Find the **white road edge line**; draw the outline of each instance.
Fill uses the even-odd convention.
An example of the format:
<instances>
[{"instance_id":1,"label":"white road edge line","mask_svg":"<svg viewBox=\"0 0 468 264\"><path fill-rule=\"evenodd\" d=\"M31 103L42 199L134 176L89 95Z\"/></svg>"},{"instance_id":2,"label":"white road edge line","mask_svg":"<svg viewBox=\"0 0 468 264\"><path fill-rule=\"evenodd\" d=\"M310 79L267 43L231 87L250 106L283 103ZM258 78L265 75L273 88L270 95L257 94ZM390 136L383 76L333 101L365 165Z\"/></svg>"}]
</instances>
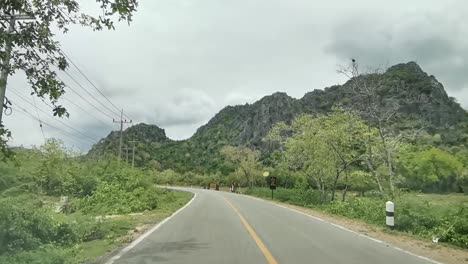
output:
<instances>
[{"instance_id":1,"label":"white road edge line","mask_svg":"<svg viewBox=\"0 0 468 264\"><path fill-rule=\"evenodd\" d=\"M435 264L445 264L431 259L405 250L393 245L389 244L385 242L371 237L357 232L349 229L347 228L334 223L332 223L321 218L314 216L308 214L295 209L284 206L273 202L273 201L261 199L259 198L247 195L243 195L246 197L257 200L271 203L272 204L282 208L287 209L314 219L325 223L331 224L331 225L346 231L350 232L359 236L362 237L366 238L375 242L387 245L392 248L396 250L400 251L418 258L431 262Z\"/></svg>"},{"instance_id":2,"label":"white road edge line","mask_svg":"<svg viewBox=\"0 0 468 264\"><path fill-rule=\"evenodd\" d=\"M149 230L147 231L136 239L130 244L124 248L117 254L110 259L104 264L112 264L117 260L122 257L123 254L132 249L159 228L179 213L191 204L195 199L197 195L193 192L194 195L190 201L171 215L166 218Z\"/></svg>"}]
</instances>

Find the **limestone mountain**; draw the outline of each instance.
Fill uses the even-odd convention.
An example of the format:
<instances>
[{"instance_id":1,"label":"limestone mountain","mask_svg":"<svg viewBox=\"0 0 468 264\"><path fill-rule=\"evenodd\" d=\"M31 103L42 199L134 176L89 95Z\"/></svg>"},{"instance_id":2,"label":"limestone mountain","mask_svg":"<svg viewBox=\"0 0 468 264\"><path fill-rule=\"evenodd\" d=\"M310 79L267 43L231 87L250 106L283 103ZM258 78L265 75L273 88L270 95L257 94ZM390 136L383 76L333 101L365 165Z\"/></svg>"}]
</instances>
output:
<instances>
[{"instance_id":1,"label":"limestone mountain","mask_svg":"<svg viewBox=\"0 0 468 264\"><path fill-rule=\"evenodd\" d=\"M225 145L247 145L256 149L265 150L265 145L262 139L275 123L282 121L289 123L296 116L302 114L322 114L331 111L333 107L341 107L358 110L365 103L363 98L353 90L353 79L347 83L309 92L299 99L292 98L285 93L278 92L264 97L255 103L235 106L227 106L218 113L205 125L199 128L190 139L179 141L172 141L166 137L164 130L154 126L142 124L127 129L124 134L126 138L144 143L139 145L139 165L145 165L149 162L156 163L164 169L171 168L179 171L222 172L227 172L232 169L220 159L219 150ZM444 143L449 144L467 143L468 126L468 114L454 99L448 96L442 84L433 76L426 73L414 62L391 66L385 73L360 76L355 78L372 78L376 77L385 80L378 87L374 98L384 110L387 105L399 105L398 111L400 118L395 123L403 122L406 117L411 116L426 123L426 129L431 133L439 133ZM118 144L118 132L114 132L94 146L90 153L98 153L103 150L111 150L114 154Z\"/></svg>"},{"instance_id":2,"label":"limestone mountain","mask_svg":"<svg viewBox=\"0 0 468 264\"><path fill-rule=\"evenodd\" d=\"M141 124L134 125L123 131L123 147L128 146L129 148L134 144L129 141L136 141L137 146L146 146L150 148L155 148L162 144L165 144L171 141L166 135L164 130L155 125L151 125L140 123ZM88 156L96 156L104 154L113 154L117 156L120 139L120 131L112 131L108 136L102 139L98 142L92 146L91 150L88 152ZM146 159L151 158L146 154L142 154L142 151L139 151L138 159Z\"/></svg>"}]
</instances>

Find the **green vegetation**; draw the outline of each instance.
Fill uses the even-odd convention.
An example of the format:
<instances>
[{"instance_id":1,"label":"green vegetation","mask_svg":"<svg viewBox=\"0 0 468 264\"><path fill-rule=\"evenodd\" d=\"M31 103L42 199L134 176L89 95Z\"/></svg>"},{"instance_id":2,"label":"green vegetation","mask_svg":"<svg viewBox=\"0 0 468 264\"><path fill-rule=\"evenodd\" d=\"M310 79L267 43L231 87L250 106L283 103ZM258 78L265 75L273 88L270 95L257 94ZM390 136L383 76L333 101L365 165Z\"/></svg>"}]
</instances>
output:
<instances>
[{"instance_id":1,"label":"green vegetation","mask_svg":"<svg viewBox=\"0 0 468 264\"><path fill-rule=\"evenodd\" d=\"M167 169L158 180L162 183L193 185L205 185L211 181L216 181L222 186L228 186L233 179L250 193L264 197L270 196L269 190L256 188L268 185L269 177L261 178L262 171L268 171L271 176L277 177L277 183L281 188L276 195L276 199L298 205L315 207L332 213L363 220L373 224L383 225L385 221L384 202L390 200L397 202L397 229L425 238L440 237L439 241L467 249L467 213L466 198L463 193L468 194L468 114L454 100L448 97L440 83L435 78L424 73L416 63L395 65L385 72L360 74L357 64L353 64L349 70L345 69L352 77L346 84L308 93L298 101L280 93L268 96L251 105L228 107L223 110L189 140L161 145L152 157L158 161L162 169ZM446 194L435 199L425 200L427 196L415 196L414 192L423 195ZM445 209L436 202L444 196L450 209Z\"/></svg>"},{"instance_id":2,"label":"green vegetation","mask_svg":"<svg viewBox=\"0 0 468 264\"><path fill-rule=\"evenodd\" d=\"M468 197L460 194L448 194L446 195L434 194L407 193L400 196L395 200L395 230L409 233L418 237L426 239L432 239L432 237L438 237L440 242L445 242L463 248L468 248ZM385 200L374 197L360 197L356 195L350 196L344 201L336 201L329 203L322 204L319 191L311 189L286 189L280 188L275 191L274 199L278 201L300 206L308 207L334 214L356 219L362 220L370 224L381 226L385 226ZM271 199L271 191L266 188L250 188L244 193L267 199Z\"/></svg>"},{"instance_id":3,"label":"green vegetation","mask_svg":"<svg viewBox=\"0 0 468 264\"><path fill-rule=\"evenodd\" d=\"M265 197L270 197L270 191L260 187L266 187L271 176L277 177L278 190L275 196L279 201L317 208L331 213L362 220L375 225L383 225L385 217L383 203L390 199L396 203L397 230L424 238L439 237L441 242L468 249L467 193L468 186L468 115L455 101L446 95L442 85L422 71L414 62L395 66L383 73L359 74L355 64L352 78L346 84L312 92L297 100L281 93L276 93L250 105L226 107L207 124L199 129L191 139L180 141L169 140L162 129L155 126L140 124L124 131L125 140L138 140L134 169L111 158L117 153L118 138L115 132L96 144L86 156L79 156L66 150L60 142L52 140L40 148L33 150L16 150L16 162L0 163L0 262L18 263L39 259L44 263L71 263L79 261L80 252L89 251L91 257L97 257L125 241L129 230L138 225L159 219L187 201L190 195L155 188L154 184L205 186L214 181L224 188L235 181L249 194ZM105 220L102 216L110 214L123 215ZM145 212L142 216L128 215L134 212ZM263 171L269 171L270 177L261 177Z\"/></svg>"},{"instance_id":4,"label":"green vegetation","mask_svg":"<svg viewBox=\"0 0 468 264\"><path fill-rule=\"evenodd\" d=\"M4 69L7 76L13 75L19 71L24 74L31 87L31 94L48 101L54 106L52 112L54 116L69 116L67 110L59 103L59 99L65 92L65 83L58 76L56 71L66 71L69 65L69 59L61 49L60 44L56 39L57 30L63 33L67 33L75 25L85 26L97 31L105 29L114 29L116 20L130 23L138 5L136 0L123 1L117 0L96 0L95 3L101 10L98 15L83 11L78 1L73 0L61 1L52 1L46 5L40 1L11 0L11 1L0 1L0 9L3 15L10 15L15 18L19 15L28 17L34 20L34 23L29 23L25 26L16 26L13 19L8 23L2 24L2 28L12 27L15 34L10 34L5 30L0 35L0 46L2 46L2 65L8 54L9 65ZM5 100L5 108L10 107L12 101L4 99L4 94L1 94L2 108L0 114L0 149L5 157L10 155L7 146L7 142L12 133L2 123L3 104ZM7 80L0 80L0 90L5 91Z\"/></svg>"},{"instance_id":5,"label":"green vegetation","mask_svg":"<svg viewBox=\"0 0 468 264\"><path fill-rule=\"evenodd\" d=\"M132 240L132 232L135 227L153 223L167 216L185 203L191 198L191 194L156 188L154 184L159 173L149 170L134 169L109 158L98 160L91 160L78 156L64 148L62 141L52 139L38 149L16 149L14 160L6 163L0 163L0 263L76 263L98 257L114 249L123 243ZM134 216L129 213L140 213Z\"/></svg>"},{"instance_id":6,"label":"green vegetation","mask_svg":"<svg viewBox=\"0 0 468 264\"><path fill-rule=\"evenodd\" d=\"M224 146L247 147L261 152L259 159L264 166L273 166L272 153L280 149L277 144L263 141L275 124L282 122L289 125L298 115L308 115L327 114L340 107L357 115L367 124L388 136L390 141L379 139L383 143L392 143L392 139L397 139L401 131L408 131L404 136L410 136L420 129L431 136L439 135L432 145L436 147L450 147L468 144L468 113L452 98L448 97L441 83L420 69L416 63L411 62L393 66L385 72L357 75L344 84L310 92L299 99L293 98L284 93L277 93L267 96L252 104L225 107L205 125L199 128L190 139L178 141L172 141L167 138L163 130L155 126L140 124L128 129L124 133L124 140L137 140L136 165L143 167L149 167L159 170L171 169L179 173L216 174L228 175L236 170L230 161L218 154ZM117 134L111 133L108 137L100 141L90 150L89 155L116 154L118 146ZM371 87L367 95L358 87ZM378 128L379 120L383 123L383 127ZM369 104L367 98L373 98ZM392 125L394 129L387 129Z\"/></svg>"}]
</instances>

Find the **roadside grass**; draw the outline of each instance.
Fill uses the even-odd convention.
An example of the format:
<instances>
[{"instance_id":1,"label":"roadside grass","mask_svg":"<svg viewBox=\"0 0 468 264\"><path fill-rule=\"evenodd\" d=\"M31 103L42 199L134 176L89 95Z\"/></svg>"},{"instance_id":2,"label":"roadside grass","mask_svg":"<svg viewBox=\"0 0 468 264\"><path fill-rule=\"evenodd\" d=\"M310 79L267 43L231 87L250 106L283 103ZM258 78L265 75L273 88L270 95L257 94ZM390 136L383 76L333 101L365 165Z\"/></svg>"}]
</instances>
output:
<instances>
[{"instance_id":1,"label":"roadside grass","mask_svg":"<svg viewBox=\"0 0 468 264\"><path fill-rule=\"evenodd\" d=\"M61 237L76 236L75 240L70 240L70 243L52 242L44 244L32 250L26 250L14 251L0 255L0 263L12 263L10 264L23 263L59 264L66 263L100 263L105 261L107 257L120 248L134 240L135 238L147 229L170 215L179 208L188 202L194 194L186 192L169 190L159 194L160 202L156 209L143 212L140 214L109 216L103 220L98 220L96 215L87 215L80 211L69 214L61 213L55 213L53 210L54 203L58 201L57 197L44 196L38 195L20 195L19 201L23 203L21 206L31 206L32 209L37 202L47 204L40 209L43 215L54 221L54 225L70 227Z\"/></svg>"},{"instance_id":2,"label":"roadside grass","mask_svg":"<svg viewBox=\"0 0 468 264\"><path fill-rule=\"evenodd\" d=\"M400 200L404 200L411 205L422 209L426 208L430 208L432 210L429 213L436 215L444 215L452 213L458 211L462 208L468 208L468 196L460 193L444 194L434 194L412 193L401 195Z\"/></svg>"},{"instance_id":3,"label":"roadside grass","mask_svg":"<svg viewBox=\"0 0 468 264\"><path fill-rule=\"evenodd\" d=\"M104 239L91 241L83 243L82 246L81 252L85 253L85 257L80 259L81 262L92 263L99 263L106 259L109 254L131 242L135 237L135 235L139 235L147 229L170 215L184 205L192 198L193 194L191 193L180 191L170 191L170 195L165 197L161 206L157 209L145 212L141 215L124 215L118 218L104 220L114 224L113 230Z\"/></svg>"},{"instance_id":4,"label":"roadside grass","mask_svg":"<svg viewBox=\"0 0 468 264\"><path fill-rule=\"evenodd\" d=\"M389 233L404 233L420 239L430 240L433 236L439 238L439 242L445 245L468 249L468 196L461 194L433 194L411 193L403 193L393 201L395 204L395 230L388 230ZM385 227L385 200L379 197L360 197L350 192L346 201L336 201L324 204L321 203L319 194L314 190L303 190L278 188L274 193L274 200L294 205L316 209L325 212L359 220L380 227ZM266 188L253 188L244 190L245 194L259 197L271 200L271 190ZM342 197L338 192L338 199Z\"/></svg>"}]
</instances>

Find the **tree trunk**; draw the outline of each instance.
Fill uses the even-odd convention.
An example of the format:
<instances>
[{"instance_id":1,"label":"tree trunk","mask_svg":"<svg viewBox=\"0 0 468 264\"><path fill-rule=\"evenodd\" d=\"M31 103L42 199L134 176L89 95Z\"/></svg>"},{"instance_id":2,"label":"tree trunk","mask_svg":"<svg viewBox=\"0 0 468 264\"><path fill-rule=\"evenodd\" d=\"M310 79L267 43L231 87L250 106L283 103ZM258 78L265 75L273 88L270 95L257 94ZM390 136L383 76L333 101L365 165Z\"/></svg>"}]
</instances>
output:
<instances>
[{"instance_id":1,"label":"tree trunk","mask_svg":"<svg viewBox=\"0 0 468 264\"><path fill-rule=\"evenodd\" d=\"M348 186L348 179L349 179L348 175L348 171L349 170L345 169L345 187L343 191L342 200L343 201L347 200L346 199L346 196L348 188L349 184Z\"/></svg>"},{"instance_id":2,"label":"tree trunk","mask_svg":"<svg viewBox=\"0 0 468 264\"><path fill-rule=\"evenodd\" d=\"M247 172L244 167L241 166L242 169L244 173L244 175L246 178L247 182L247 186L248 186L252 187L252 184L249 178L249 176Z\"/></svg>"},{"instance_id":3,"label":"tree trunk","mask_svg":"<svg viewBox=\"0 0 468 264\"><path fill-rule=\"evenodd\" d=\"M370 159L366 158L366 162L370 172L376 183L379 189L379 191L382 195L384 192L384 190L381 183L376 171Z\"/></svg>"},{"instance_id":4,"label":"tree trunk","mask_svg":"<svg viewBox=\"0 0 468 264\"><path fill-rule=\"evenodd\" d=\"M336 188L340 173L338 169L337 168L336 173L332 189L332 192L331 201L334 201L335 196L335 192Z\"/></svg>"},{"instance_id":5,"label":"tree trunk","mask_svg":"<svg viewBox=\"0 0 468 264\"><path fill-rule=\"evenodd\" d=\"M321 178L319 178L321 189L320 188L322 199L322 203L326 203L326 195L325 184L324 186L323 182Z\"/></svg>"},{"instance_id":6,"label":"tree trunk","mask_svg":"<svg viewBox=\"0 0 468 264\"><path fill-rule=\"evenodd\" d=\"M391 194L392 200L394 197L395 190L394 183L394 175L392 165L393 167L391 152L391 150L387 150L387 164L388 168L389 180Z\"/></svg>"},{"instance_id":7,"label":"tree trunk","mask_svg":"<svg viewBox=\"0 0 468 264\"><path fill-rule=\"evenodd\" d=\"M370 115L367 120L368 134L369 132L368 141L368 146L369 157L365 159L368 167L377 185L378 185L379 191L382 195L384 192L384 190L376 172L375 168L373 164L373 153L371 139L371 135L372 127ZM368 96L368 106L369 108L371 103L372 97Z\"/></svg>"}]
</instances>

